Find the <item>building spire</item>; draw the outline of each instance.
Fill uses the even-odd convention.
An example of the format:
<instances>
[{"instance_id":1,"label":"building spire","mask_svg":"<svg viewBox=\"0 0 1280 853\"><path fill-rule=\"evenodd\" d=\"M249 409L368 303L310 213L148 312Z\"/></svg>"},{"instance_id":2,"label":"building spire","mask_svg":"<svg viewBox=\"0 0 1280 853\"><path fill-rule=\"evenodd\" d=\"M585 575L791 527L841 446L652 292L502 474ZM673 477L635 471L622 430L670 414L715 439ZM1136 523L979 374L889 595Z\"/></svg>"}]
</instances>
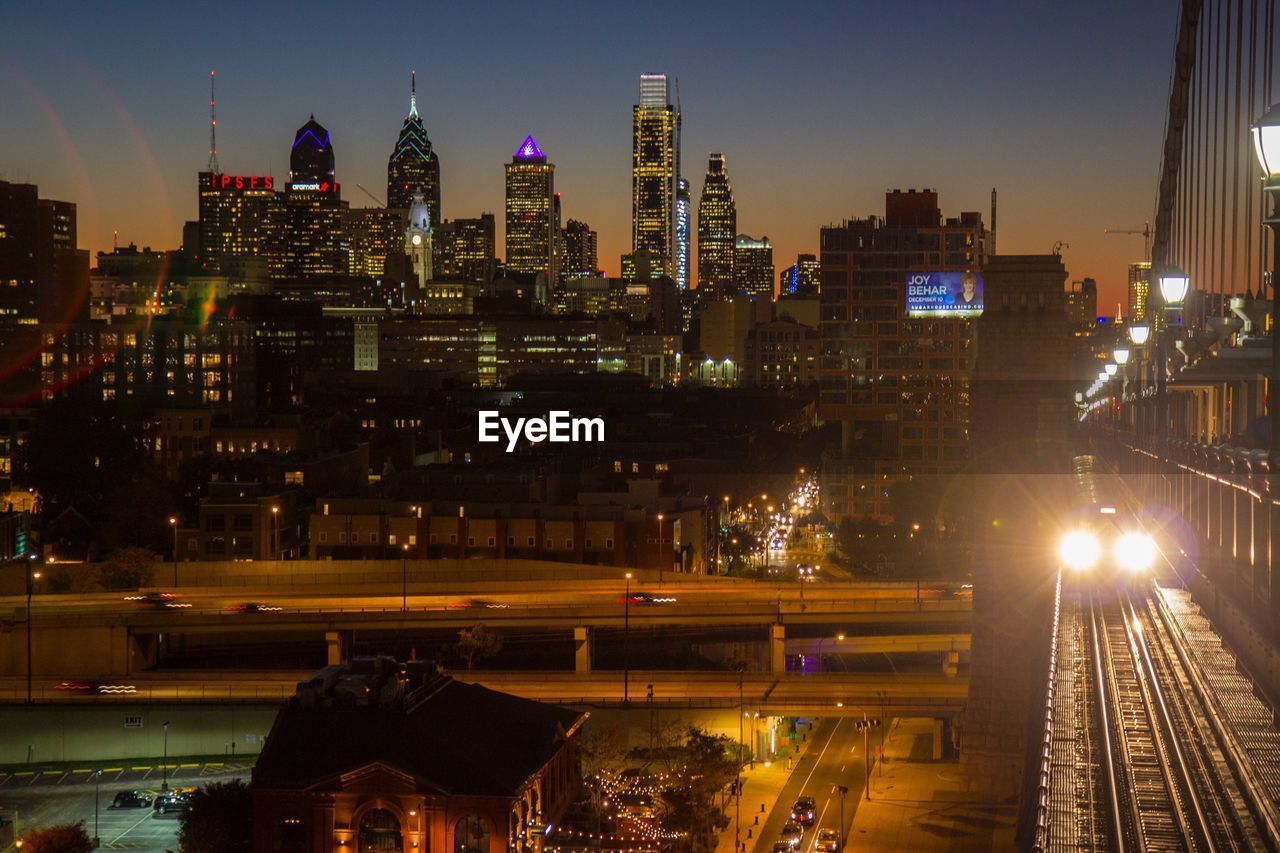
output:
<instances>
[{"instance_id":1,"label":"building spire","mask_svg":"<svg viewBox=\"0 0 1280 853\"><path fill-rule=\"evenodd\" d=\"M411 71L411 100L410 117L418 117L418 112L416 102L416 69Z\"/></svg>"},{"instance_id":2,"label":"building spire","mask_svg":"<svg viewBox=\"0 0 1280 853\"><path fill-rule=\"evenodd\" d=\"M215 90L216 70L211 70L210 75L210 135L209 158L207 168L212 173L221 172L217 156L216 137L216 103Z\"/></svg>"}]
</instances>

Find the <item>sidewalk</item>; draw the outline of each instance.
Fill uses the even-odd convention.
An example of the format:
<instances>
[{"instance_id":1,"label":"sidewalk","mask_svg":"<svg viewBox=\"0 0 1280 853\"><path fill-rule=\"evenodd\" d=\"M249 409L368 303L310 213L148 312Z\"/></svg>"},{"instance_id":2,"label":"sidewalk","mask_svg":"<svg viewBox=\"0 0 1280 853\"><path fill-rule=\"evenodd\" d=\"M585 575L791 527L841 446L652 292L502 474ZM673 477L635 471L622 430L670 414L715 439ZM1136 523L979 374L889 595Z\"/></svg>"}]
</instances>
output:
<instances>
[{"instance_id":1,"label":"sidewalk","mask_svg":"<svg viewBox=\"0 0 1280 853\"><path fill-rule=\"evenodd\" d=\"M933 729L930 719L905 719L898 722L885 739L885 763L873 770L871 778L872 799L859 801L847 840L848 851L923 850L942 851L1013 850L1015 817L1012 807L997 811L984 804L970 804L964 792L964 780L957 760L931 761Z\"/></svg>"},{"instance_id":2,"label":"sidewalk","mask_svg":"<svg viewBox=\"0 0 1280 853\"><path fill-rule=\"evenodd\" d=\"M760 762L756 762L754 769L744 768L742 776L744 781L741 805L741 838L746 844L747 851L755 849L759 828L757 817L761 822L773 809L779 796L791 775L792 770L803 750L790 754L791 762L784 758L767 766ZM729 818L729 824L721 834L715 853L734 853L735 832L734 821L734 803L731 799L726 801L725 811ZM807 749L807 744L801 743L797 745Z\"/></svg>"}]
</instances>

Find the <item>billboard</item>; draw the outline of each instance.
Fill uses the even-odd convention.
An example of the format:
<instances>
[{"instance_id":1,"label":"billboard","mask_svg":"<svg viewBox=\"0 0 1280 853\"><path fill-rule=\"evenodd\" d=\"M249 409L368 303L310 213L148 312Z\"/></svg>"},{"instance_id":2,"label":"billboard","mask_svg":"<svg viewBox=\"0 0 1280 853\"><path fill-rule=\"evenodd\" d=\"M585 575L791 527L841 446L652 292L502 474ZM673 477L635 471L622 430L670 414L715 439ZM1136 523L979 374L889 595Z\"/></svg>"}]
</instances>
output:
<instances>
[{"instance_id":1,"label":"billboard","mask_svg":"<svg viewBox=\"0 0 1280 853\"><path fill-rule=\"evenodd\" d=\"M908 316L945 316L976 317L982 313L984 288L982 274L971 272L950 271L946 272L913 272L907 274L906 287L906 312Z\"/></svg>"}]
</instances>

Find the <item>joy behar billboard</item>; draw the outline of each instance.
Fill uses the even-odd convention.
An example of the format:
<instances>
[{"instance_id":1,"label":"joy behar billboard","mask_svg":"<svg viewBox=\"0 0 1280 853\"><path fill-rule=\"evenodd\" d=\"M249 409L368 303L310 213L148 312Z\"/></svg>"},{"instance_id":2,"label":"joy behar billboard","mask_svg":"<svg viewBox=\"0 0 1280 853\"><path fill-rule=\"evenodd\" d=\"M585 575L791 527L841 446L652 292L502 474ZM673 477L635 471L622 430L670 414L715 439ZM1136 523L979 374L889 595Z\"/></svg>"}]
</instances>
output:
<instances>
[{"instance_id":1,"label":"joy behar billboard","mask_svg":"<svg viewBox=\"0 0 1280 853\"><path fill-rule=\"evenodd\" d=\"M946 272L915 272L907 274L906 287L906 313L910 316L950 316L975 317L981 314L983 309L983 278L979 273L950 271Z\"/></svg>"}]
</instances>

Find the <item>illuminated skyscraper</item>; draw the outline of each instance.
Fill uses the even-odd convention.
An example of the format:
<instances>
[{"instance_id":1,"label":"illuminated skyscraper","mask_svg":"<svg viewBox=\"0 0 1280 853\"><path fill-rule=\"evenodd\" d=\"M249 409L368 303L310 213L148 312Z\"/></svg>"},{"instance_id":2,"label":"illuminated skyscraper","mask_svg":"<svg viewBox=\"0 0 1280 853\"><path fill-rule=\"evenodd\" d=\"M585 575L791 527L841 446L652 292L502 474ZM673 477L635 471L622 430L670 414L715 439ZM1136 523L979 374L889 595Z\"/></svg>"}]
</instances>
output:
<instances>
[{"instance_id":1,"label":"illuminated skyscraper","mask_svg":"<svg viewBox=\"0 0 1280 853\"><path fill-rule=\"evenodd\" d=\"M227 175L207 171L199 173L199 260L202 270L211 273L223 272L238 258L265 257L272 240L271 228L277 197L272 176Z\"/></svg>"},{"instance_id":2,"label":"illuminated skyscraper","mask_svg":"<svg viewBox=\"0 0 1280 853\"><path fill-rule=\"evenodd\" d=\"M670 101L667 76L663 74L643 74L640 79L639 101L633 109L633 251L650 250L660 270L668 274L674 271L676 230L675 213L677 180L676 129L678 121L677 111Z\"/></svg>"},{"instance_id":3,"label":"illuminated skyscraper","mask_svg":"<svg viewBox=\"0 0 1280 853\"><path fill-rule=\"evenodd\" d=\"M495 219L492 213L484 213L480 217L450 220L443 223L436 233L435 242L438 256L437 277L446 281L459 281L480 285L490 282L495 275Z\"/></svg>"},{"instance_id":4,"label":"illuminated skyscraper","mask_svg":"<svg viewBox=\"0 0 1280 853\"><path fill-rule=\"evenodd\" d=\"M758 240L747 235L737 235L733 257L734 283L738 292L750 295L768 296L772 300L774 293L774 269L771 245L767 236Z\"/></svg>"},{"instance_id":5,"label":"illuminated skyscraper","mask_svg":"<svg viewBox=\"0 0 1280 853\"><path fill-rule=\"evenodd\" d=\"M597 234L585 223L570 218L563 230L563 239L565 250L562 273L565 278L573 278L596 275L598 269Z\"/></svg>"},{"instance_id":6,"label":"illuminated skyscraper","mask_svg":"<svg viewBox=\"0 0 1280 853\"><path fill-rule=\"evenodd\" d=\"M1150 293L1151 265L1149 261L1129 263L1128 272L1127 299L1127 318L1132 322L1146 322L1148 313L1148 301Z\"/></svg>"},{"instance_id":7,"label":"illuminated skyscraper","mask_svg":"<svg viewBox=\"0 0 1280 853\"><path fill-rule=\"evenodd\" d=\"M406 211L411 206L414 193L422 194L428 209L432 227L437 228L440 222L440 169L438 157L432 147L416 105L416 71L412 78L410 111L405 118L395 147L388 161L387 194L387 207Z\"/></svg>"},{"instance_id":8,"label":"illuminated skyscraper","mask_svg":"<svg viewBox=\"0 0 1280 853\"><path fill-rule=\"evenodd\" d=\"M698 287L724 288L733 284L733 261L736 236L736 209L723 153L711 152L698 210Z\"/></svg>"},{"instance_id":9,"label":"illuminated skyscraper","mask_svg":"<svg viewBox=\"0 0 1280 853\"><path fill-rule=\"evenodd\" d=\"M290 156L290 179L283 196L281 231L284 238L271 258L270 271L273 278L292 279L346 274L349 255L343 224L343 215L346 205L341 199L339 186L335 179L335 160L329 132L312 117L297 131Z\"/></svg>"},{"instance_id":10,"label":"illuminated skyscraper","mask_svg":"<svg viewBox=\"0 0 1280 853\"><path fill-rule=\"evenodd\" d=\"M815 255L809 254L799 254L797 258L797 262L779 273L779 295L816 294L820 288L821 271L819 263Z\"/></svg>"},{"instance_id":11,"label":"illuminated skyscraper","mask_svg":"<svg viewBox=\"0 0 1280 853\"><path fill-rule=\"evenodd\" d=\"M681 177L677 183L675 226L676 243L675 280L681 290L688 289L690 281L690 232L691 220L689 183Z\"/></svg>"},{"instance_id":12,"label":"illuminated skyscraper","mask_svg":"<svg viewBox=\"0 0 1280 853\"><path fill-rule=\"evenodd\" d=\"M557 236L555 223L554 165L549 163L532 136L528 136L514 153L511 163L506 165L506 267L513 271L532 274L546 272L548 285L556 281L557 274L555 245Z\"/></svg>"}]
</instances>

